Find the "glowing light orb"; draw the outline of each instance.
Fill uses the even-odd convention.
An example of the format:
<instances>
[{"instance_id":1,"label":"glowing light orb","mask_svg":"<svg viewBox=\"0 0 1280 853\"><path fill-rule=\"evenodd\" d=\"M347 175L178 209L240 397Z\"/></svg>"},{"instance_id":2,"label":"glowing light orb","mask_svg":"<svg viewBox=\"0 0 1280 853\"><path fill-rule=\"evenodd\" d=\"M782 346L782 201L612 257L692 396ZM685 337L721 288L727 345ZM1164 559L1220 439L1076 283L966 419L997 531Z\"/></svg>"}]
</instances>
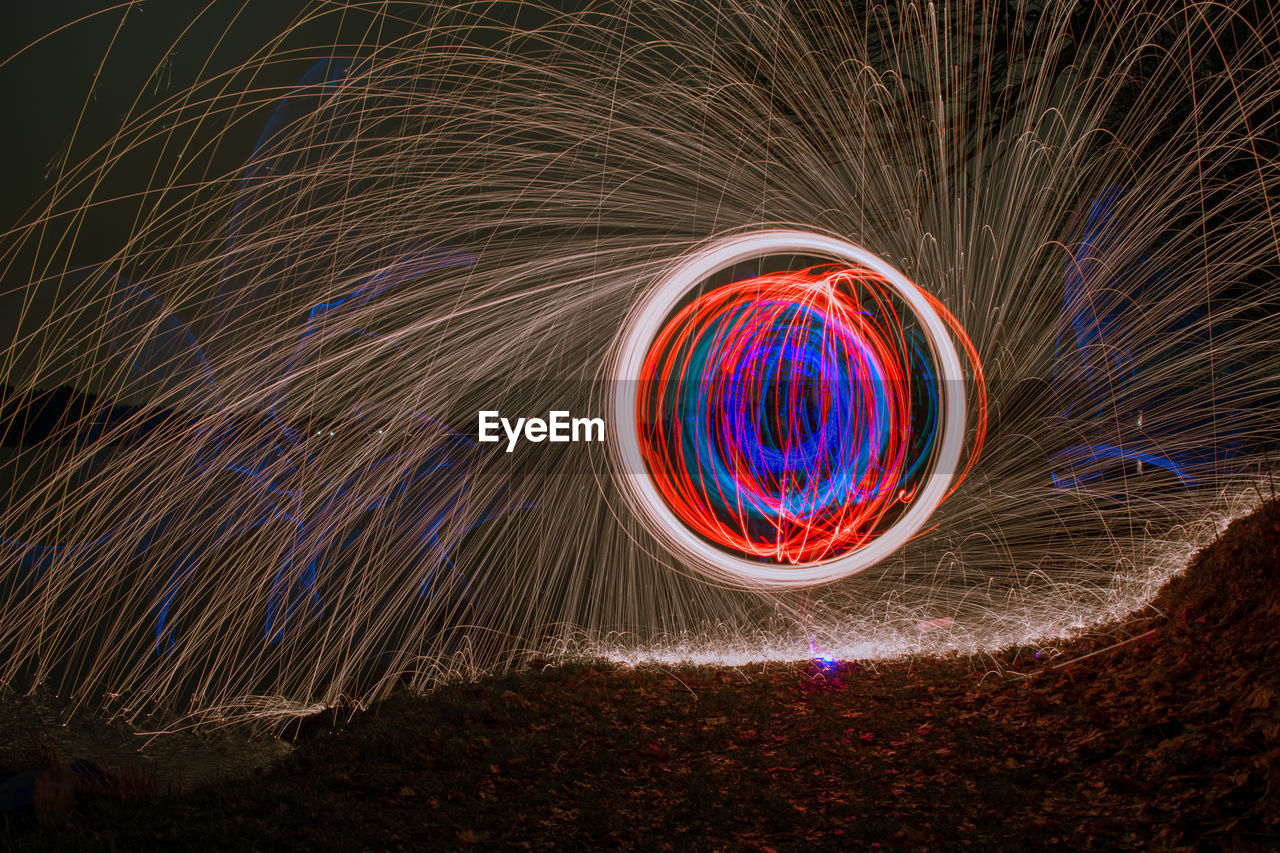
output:
<instances>
[{"instance_id":1,"label":"glowing light orb","mask_svg":"<svg viewBox=\"0 0 1280 853\"><path fill-rule=\"evenodd\" d=\"M862 571L895 551L922 527L953 486L966 440L965 379L951 332L964 335L944 308L883 260L846 240L802 231L777 229L729 236L702 247L669 271L635 306L625 322L616 356L612 446L624 494L650 532L677 556L714 581L748 587L803 587L834 581ZM703 283L717 272L757 258L789 255L830 259L832 263L753 277L700 293Z\"/></svg>"}]
</instances>

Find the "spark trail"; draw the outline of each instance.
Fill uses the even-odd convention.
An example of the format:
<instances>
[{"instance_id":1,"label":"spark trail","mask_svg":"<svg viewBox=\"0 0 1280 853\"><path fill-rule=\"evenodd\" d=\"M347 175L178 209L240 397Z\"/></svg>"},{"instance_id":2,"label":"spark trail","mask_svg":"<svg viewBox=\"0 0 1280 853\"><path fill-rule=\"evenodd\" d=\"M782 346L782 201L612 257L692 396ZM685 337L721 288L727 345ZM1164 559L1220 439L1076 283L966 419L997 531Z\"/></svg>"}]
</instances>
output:
<instances>
[{"instance_id":1,"label":"spark trail","mask_svg":"<svg viewBox=\"0 0 1280 853\"><path fill-rule=\"evenodd\" d=\"M12 321L0 353L8 383L21 391L72 384L100 402L9 463L16 487L0 513L0 682L56 684L84 703L222 716L380 696L401 680L420 685L517 661L528 651L601 651L625 660L869 657L1034 642L1140 607L1194 543L1236 508L1276 443L1277 357L1277 17L1268 8L1190 2L804 3L724 1L704 4L504 3L317 3L229 69L211 60L193 84L179 82L201 23L155 58L167 85L146 84L108 139L74 139L46 197L2 236L0 259ZM685 458L660 441L620 466L617 440L568 452L489 452L466 435L479 410L612 416L627 362L629 316L707 245L769 230L849 242L909 280L945 326L929 334L926 312L863 314L804 295L833 257L766 249L699 276L655 323L674 322L647 374L690 375L703 393L783 404L781 421L735 409ZM698 559L635 501L634 481L660 483L692 538L757 568L782 572L893 545L854 572L791 583L747 583ZM862 375L864 446L817 428L842 408L797 378L816 369ZM829 479L777 496L792 472L753 441L769 436L822 457ZM898 538L896 496L935 481L921 471L952 473ZM105 215L129 223L127 239L93 258L79 236ZM722 480L706 454L714 447L776 480ZM767 512L818 514L819 539L797 540ZM107 33L138 18L128 4L95 19ZM786 297L765 305L743 295L754 279ZM772 359L788 382L756 382L750 369ZM948 404L947 346L964 374ZM963 435L927 423L930 412L963 420ZM703 371L724 360L746 369L713 382ZM856 496L852 540L835 535L848 508ZM932 442L959 442L941 470Z\"/></svg>"}]
</instances>

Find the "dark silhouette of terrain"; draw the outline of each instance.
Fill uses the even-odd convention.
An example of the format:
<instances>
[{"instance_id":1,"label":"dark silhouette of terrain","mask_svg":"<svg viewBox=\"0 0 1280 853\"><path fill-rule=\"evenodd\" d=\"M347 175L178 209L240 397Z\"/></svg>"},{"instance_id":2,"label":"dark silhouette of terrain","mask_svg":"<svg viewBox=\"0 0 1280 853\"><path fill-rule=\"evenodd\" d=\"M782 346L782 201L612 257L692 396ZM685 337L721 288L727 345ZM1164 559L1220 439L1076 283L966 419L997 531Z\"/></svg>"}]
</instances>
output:
<instances>
[{"instance_id":1,"label":"dark silhouette of terrain","mask_svg":"<svg viewBox=\"0 0 1280 853\"><path fill-rule=\"evenodd\" d=\"M116 444L127 444L142 440L163 425L177 423L189 418L173 410L118 403L101 399L98 395L66 386L45 390L19 390L5 383L0 389L0 446L27 447L39 444L86 443L103 440Z\"/></svg>"},{"instance_id":2,"label":"dark silhouette of terrain","mask_svg":"<svg viewBox=\"0 0 1280 853\"><path fill-rule=\"evenodd\" d=\"M417 696L402 694L361 713L321 714L291 726L295 752L250 778L184 794L162 795L135 780L122 794L98 789L61 808L7 813L9 849L374 850L541 849L763 850L856 849L1271 849L1280 841L1280 505L1274 498L1235 522L1142 612L1089 636L987 656L739 667L620 667L602 662L534 662L530 668Z\"/></svg>"}]
</instances>

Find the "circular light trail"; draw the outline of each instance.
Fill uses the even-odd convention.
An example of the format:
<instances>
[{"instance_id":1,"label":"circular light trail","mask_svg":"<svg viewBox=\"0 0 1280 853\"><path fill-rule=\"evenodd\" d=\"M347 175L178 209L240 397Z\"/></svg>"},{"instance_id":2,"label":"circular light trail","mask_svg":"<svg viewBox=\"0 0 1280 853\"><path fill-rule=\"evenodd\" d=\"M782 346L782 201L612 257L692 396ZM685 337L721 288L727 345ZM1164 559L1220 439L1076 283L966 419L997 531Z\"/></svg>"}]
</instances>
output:
<instances>
[{"instance_id":1,"label":"circular light trail","mask_svg":"<svg viewBox=\"0 0 1280 853\"><path fill-rule=\"evenodd\" d=\"M651 533L673 553L716 582L748 587L798 588L834 581L873 566L916 534L953 485L966 437L964 374L949 330L964 335L946 310L883 260L845 240L798 230L774 229L724 237L702 247L661 278L631 312L623 327L614 374L613 448L624 494ZM833 263L802 270L767 274L714 289L690 300L701 284L717 272L749 260L784 255L830 258Z\"/></svg>"},{"instance_id":2,"label":"circular light trail","mask_svg":"<svg viewBox=\"0 0 1280 853\"><path fill-rule=\"evenodd\" d=\"M778 562L807 563L840 556L866 544L910 501L927 466L936 430L936 376L930 359L879 286L885 283L870 271L842 267L828 271L808 270L765 275L719 288L688 305L661 331L644 364L638 392L641 452L657 489L685 523L704 538L730 550Z\"/></svg>"}]
</instances>

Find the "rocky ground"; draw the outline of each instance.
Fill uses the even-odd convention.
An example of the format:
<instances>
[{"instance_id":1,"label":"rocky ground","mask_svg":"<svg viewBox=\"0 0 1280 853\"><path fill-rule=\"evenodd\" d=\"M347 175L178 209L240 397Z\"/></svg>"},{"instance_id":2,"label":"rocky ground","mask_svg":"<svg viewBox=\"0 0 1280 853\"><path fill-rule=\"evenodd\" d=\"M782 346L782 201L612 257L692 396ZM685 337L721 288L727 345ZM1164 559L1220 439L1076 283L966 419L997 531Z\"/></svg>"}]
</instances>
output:
<instances>
[{"instance_id":1,"label":"rocky ground","mask_svg":"<svg viewBox=\"0 0 1280 853\"><path fill-rule=\"evenodd\" d=\"M62 766L43 770L57 755L24 759L12 749L9 770L43 773L33 805L1 812L4 849L204 850L627 849L677 850L944 849L1280 849L1280 503L1272 501L1234 524L1156 597L1151 610L1091 635L1044 649L896 662L634 669L588 663L549 665L418 696L399 695L353 718L315 717L300 727L292 751L260 744L252 772L228 771L199 785L162 785L147 767L101 778Z\"/></svg>"}]
</instances>

